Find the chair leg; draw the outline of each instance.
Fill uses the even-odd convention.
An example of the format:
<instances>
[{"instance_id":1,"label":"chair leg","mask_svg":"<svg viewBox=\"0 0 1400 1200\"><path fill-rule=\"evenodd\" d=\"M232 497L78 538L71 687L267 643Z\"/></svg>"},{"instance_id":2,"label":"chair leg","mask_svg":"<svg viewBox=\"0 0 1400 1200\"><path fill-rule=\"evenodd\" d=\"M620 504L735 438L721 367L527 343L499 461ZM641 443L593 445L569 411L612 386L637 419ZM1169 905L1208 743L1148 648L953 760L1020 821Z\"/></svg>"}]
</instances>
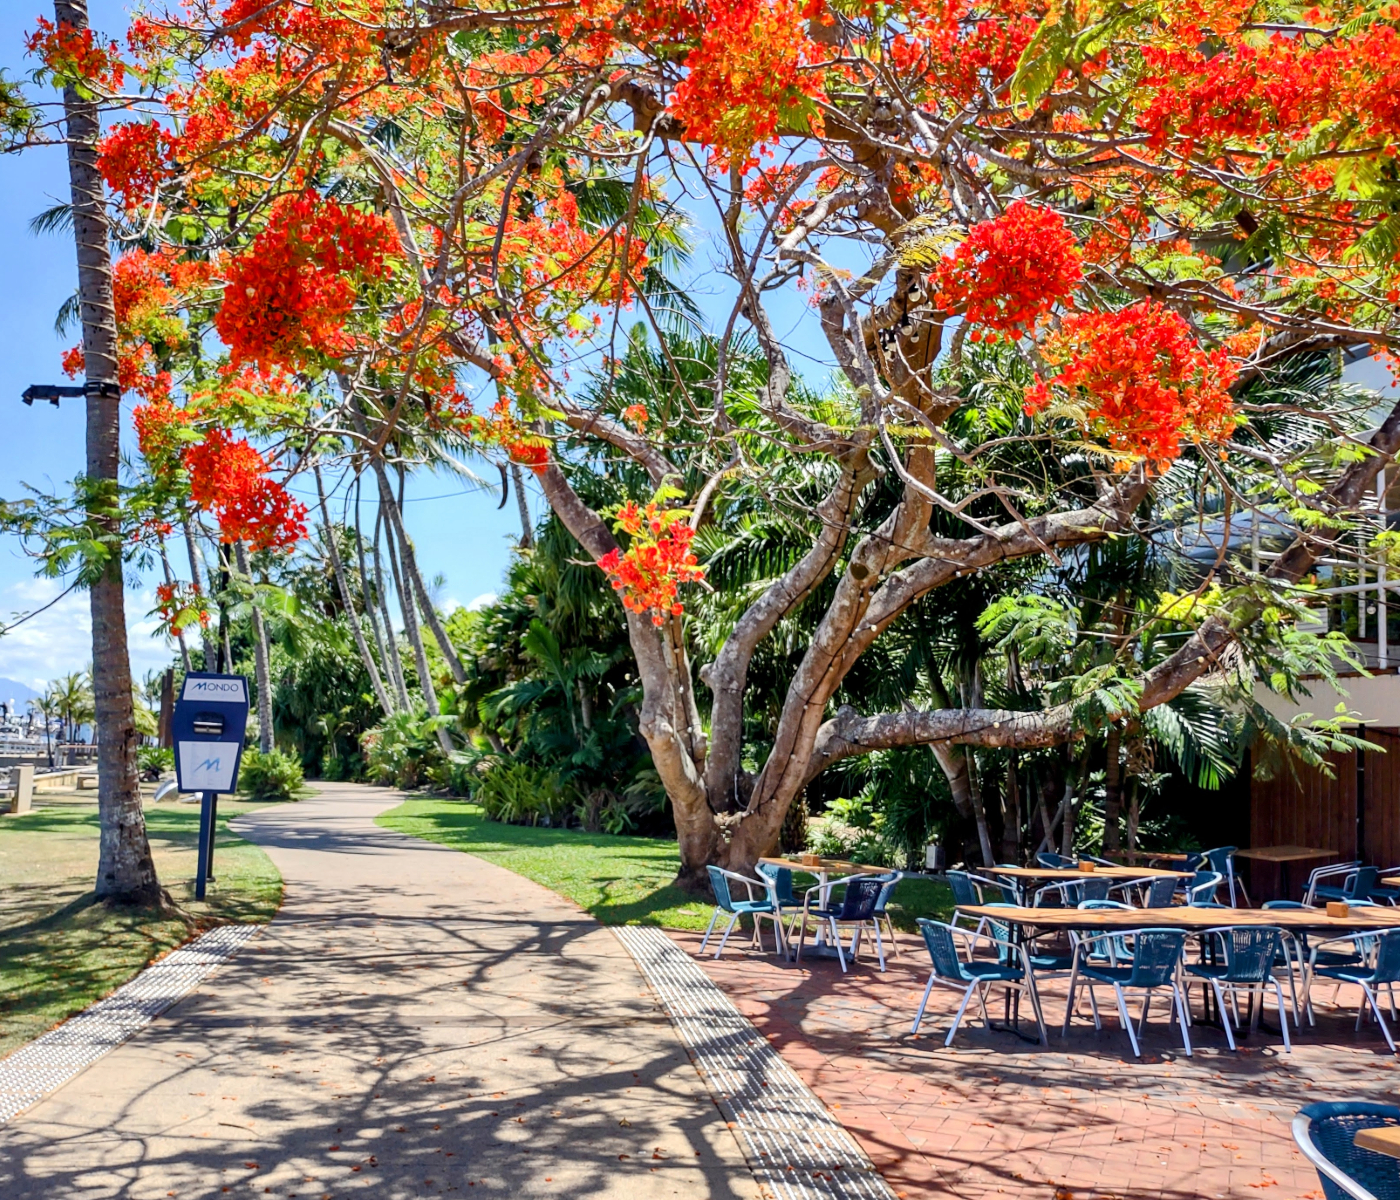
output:
<instances>
[{"instance_id":1,"label":"chair leg","mask_svg":"<svg viewBox=\"0 0 1400 1200\"><path fill-rule=\"evenodd\" d=\"M886 969L886 964L878 917L872 924L874 932L877 950L877 957L882 974Z\"/></svg>"},{"instance_id":2,"label":"chair leg","mask_svg":"<svg viewBox=\"0 0 1400 1200\"><path fill-rule=\"evenodd\" d=\"M1230 1014L1226 1007L1224 990L1218 978L1210 980L1217 1002L1221 1018L1221 1023L1226 1035L1229 1048L1233 1051L1237 1051ZM1235 1023L1238 1024L1238 1009L1235 1005ZM1230 996L1233 1000L1234 994L1233 989Z\"/></svg>"},{"instance_id":3,"label":"chair leg","mask_svg":"<svg viewBox=\"0 0 1400 1200\"><path fill-rule=\"evenodd\" d=\"M884 917L893 956L898 959L900 955L900 950L895 928L892 921L892 918L887 912Z\"/></svg>"},{"instance_id":4,"label":"chair leg","mask_svg":"<svg viewBox=\"0 0 1400 1200\"><path fill-rule=\"evenodd\" d=\"M835 921L831 919L830 924L831 937L837 951L839 960L843 974L847 972L847 965L840 938L839 929ZM853 953L854 951L854 939L853 941Z\"/></svg>"},{"instance_id":5,"label":"chair leg","mask_svg":"<svg viewBox=\"0 0 1400 1200\"><path fill-rule=\"evenodd\" d=\"M700 951L703 953L706 948L707 944L712 933L721 911L720 907L716 907L713 912L708 926L701 944Z\"/></svg>"},{"instance_id":6,"label":"chair leg","mask_svg":"<svg viewBox=\"0 0 1400 1200\"><path fill-rule=\"evenodd\" d=\"M911 1030L911 1034L917 1034L933 987L936 980L936 973L931 972L914 1020Z\"/></svg>"},{"instance_id":7,"label":"chair leg","mask_svg":"<svg viewBox=\"0 0 1400 1200\"><path fill-rule=\"evenodd\" d=\"M968 987L961 1002L949 1031L945 1039L945 1047L950 1046L958 1029L973 992L978 990L978 984L975 979Z\"/></svg>"},{"instance_id":8,"label":"chair leg","mask_svg":"<svg viewBox=\"0 0 1400 1200\"><path fill-rule=\"evenodd\" d=\"M805 916L801 920L799 932L799 938L796 952L795 961L800 963L802 955L802 951L805 944L805 938L807 930L807 922Z\"/></svg>"},{"instance_id":9,"label":"chair leg","mask_svg":"<svg viewBox=\"0 0 1400 1200\"><path fill-rule=\"evenodd\" d=\"M1037 1023L1040 1039L1042 1046L1048 1046L1048 1033L1038 992L1034 977L1027 969L1026 980L1026 989L1029 994Z\"/></svg>"},{"instance_id":10,"label":"chair leg","mask_svg":"<svg viewBox=\"0 0 1400 1200\"><path fill-rule=\"evenodd\" d=\"M1102 1031L1102 1026L1101 1016L1097 1007L1095 986L1091 983L1087 985L1088 989L1091 1010L1096 1031Z\"/></svg>"},{"instance_id":11,"label":"chair leg","mask_svg":"<svg viewBox=\"0 0 1400 1200\"><path fill-rule=\"evenodd\" d=\"M1377 999L1369 984L1362 983L1366 999L1369 1003L1392 1054L1397 1053L1396 1045L1381 1010Z\"/></svg>"},{"instance_id":12,"label":"chair leg","mask_svg":"<svg viewBox=\"0 0 1400 1200\"><path fill-rule=\"evenodd\" d=\"M1138 1032L1140 1037L1144 1035L1148 1017L1152 996L1152 989L1148 988L1144 990L1144 1001L1138 1027Z\"/></svg>"},{"instance_id":13,"label":"chair leg","mask_svg":"<svg viewBox=\"0 0 1400 1200\"><path fill-rule=\"evenodd\" d=\"M1193 1053L1189 1037L1189 1014L1182 988L1174 982L1172 988L1182 1035L1186 1056L1192 1057Z\"/></svg>"},{"instance_id":14,"label":"chair leg","mask_svg":"<svg viewBox=\"0 0 1400 1200\"><path fill-rule=\"evenodd\" d=\"M738 913L732 915L719 946L714 956L718 960L738 920Z\"/></svg>"},{"instance_id":15,"label":"chair leg","mask_svg":"<svg viewBox=\"0 0 1400 1200\"><path fill-rule=\"evenodd\" d=\"M1076 955L1072 966L1064 1022L1062 1028L1062 1037L1068 1037L1072 1017L1075 1009L1075 1000L1078 975L1078 959Z\"/></svg>"},{"instance_id":16,"label":"chair leg","mask_svg":"<svg viewBox=\"0 0 1400 1200\"><path fill-rule=\"evenodd\" d=\"M1114 983L1114 987L1121 1021L1130 1041L1135 1057L1142 1057L1135 1031L1127 1009L1125 997L1121 985Z\"/></svg>"},{"instance_id":17,"label":"chair leg","mask_svg":"<svg viewBox=\"0 0 1400 1200\"><path fill-rule=\"evenodd\" d=\"M1278 980L1274 977L1273 982L1276 994L1282 1037L1286 1053L1291 1053L1291 1043L1288 1028L1287 1015L1285 1011L1282 987ZM1262 987L1261 990L1260 1007L1262 1011L1263 1002Z\"/></svg>"}]
</instances>

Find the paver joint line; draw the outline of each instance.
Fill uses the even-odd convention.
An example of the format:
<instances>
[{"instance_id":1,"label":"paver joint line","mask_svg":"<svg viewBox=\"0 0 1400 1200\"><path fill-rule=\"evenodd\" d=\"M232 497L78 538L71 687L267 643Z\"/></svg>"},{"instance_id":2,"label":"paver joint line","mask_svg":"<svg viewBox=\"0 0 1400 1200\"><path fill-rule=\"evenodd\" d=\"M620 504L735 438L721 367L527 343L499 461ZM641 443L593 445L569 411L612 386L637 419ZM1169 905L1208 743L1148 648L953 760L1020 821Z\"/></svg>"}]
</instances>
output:
<instances>
[{"instance_id":1,"label":"paver joint line","mask_svg":"<svg viewBox=\"0 0 1400 1200\"><path fill-rule=\"evenodd\" d=\"M0 1061L0 1124L6 1123L122 1043L199 985L208 975L240 949L262 925L229 925L215 928L146 968L127 984Z\"/></svg>"},{"instance_id":2,"label":"paver joint line","mask_svg":"<svg viewBox=\"0 0 1400 1200\"><path fill-rule=\"evenodd\" d=\"M620 927L613 930L660 998L702 1074L739 1136L753 1172L773 1195L790 1200L894 1200L894 1194L857 1143L727 996L680 947L659 929Z\"/></svg>"}]
</instances>

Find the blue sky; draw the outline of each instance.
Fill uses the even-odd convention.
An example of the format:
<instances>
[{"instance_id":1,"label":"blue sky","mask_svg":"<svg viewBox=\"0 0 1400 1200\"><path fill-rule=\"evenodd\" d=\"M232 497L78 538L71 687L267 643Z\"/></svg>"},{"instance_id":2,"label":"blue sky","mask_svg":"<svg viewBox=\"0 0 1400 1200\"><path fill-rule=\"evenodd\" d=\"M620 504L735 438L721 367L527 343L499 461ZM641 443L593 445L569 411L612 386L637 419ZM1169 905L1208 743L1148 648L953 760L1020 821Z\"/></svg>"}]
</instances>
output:
<instances>
[{"instance_id":1,"label":"blue sky","mask_svg":"<svg viewBox=\"0 0 1400 1200\"><path fill-rule=\"evenodd\" d=\"M0 432L0 498L18 498L25 483L49 490L76 476L83 466L84 432L81 402L25 407L18 396L32 382L63 382L58 355L77 338L59 339L53 328L54 316L77 282L73 246L63 235L31 235L27 225L36 214L69 196L63 149L54 146L0 157ZM463 493L460 481L425 476L410 483L406 511L426 574L446 577L439 597L446 607L464 604L498 589L508 562L508 536L520 532L515 502L497 512L498 497ZM74 595L0 639L0 674L30 685L85 666L91 658L86 595ZM34 577L33 566L13 539L0 539L0 621L30 610L59 594L63 585ZM133 669L137 676L168 663L171 651L163 638L153 636L155 622L146 615L155 603L150 580L134 579L127 595ZM10 77L21 77L31 68L23 53L23 34L46 7L41 0L8 0L0 5L0 61ZM126 6L109 0L90 0L94 27L119 38L126 28Z\"/></svg>"}]
</instances>

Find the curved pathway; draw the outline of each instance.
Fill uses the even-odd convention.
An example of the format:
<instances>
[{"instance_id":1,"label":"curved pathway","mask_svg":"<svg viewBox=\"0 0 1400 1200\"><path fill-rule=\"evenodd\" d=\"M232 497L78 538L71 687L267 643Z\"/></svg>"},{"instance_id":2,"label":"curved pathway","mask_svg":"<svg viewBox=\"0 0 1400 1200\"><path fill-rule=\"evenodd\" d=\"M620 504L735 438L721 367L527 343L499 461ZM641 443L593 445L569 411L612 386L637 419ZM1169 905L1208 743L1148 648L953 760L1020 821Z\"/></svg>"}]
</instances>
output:
<instances>
[{"instance_id":1,"label":"curved pathway","mask_svg":"<svg viewBox=\"0 0 1400 1200\"><path fill-rule=\"evenodd\" d=\"M609 931L548 890L482 860L376 827L372 818L401 801L399 793L353 785L326 785L315 798L242 818L238 832L265 848L286 880L286 902L273 923L187 999L0 1132L0 1195L12 1200L270 1195L306 1200L358 1194L388 1199L439 1195L753 1199L759 1191L732 1135L632 959Z\"/></svg>"}]
</instances>

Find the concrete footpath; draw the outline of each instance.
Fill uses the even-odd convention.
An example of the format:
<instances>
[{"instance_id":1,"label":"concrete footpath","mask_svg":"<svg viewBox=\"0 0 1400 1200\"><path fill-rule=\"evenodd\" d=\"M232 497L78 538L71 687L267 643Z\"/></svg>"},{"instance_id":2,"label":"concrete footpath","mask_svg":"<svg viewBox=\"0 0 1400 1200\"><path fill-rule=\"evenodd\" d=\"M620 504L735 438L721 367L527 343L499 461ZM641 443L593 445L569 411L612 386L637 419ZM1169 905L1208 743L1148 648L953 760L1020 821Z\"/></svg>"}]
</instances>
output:
<instances>
[{"instance_id":1,"label":"concrete footpath","mask_svg":"<svg viewBox=\"0 0 1400 1200\"><path fill-rule=\"evenodd\" d=\"M755 1198L760 1192L735 1140L651 992L615 936L557 895L475 857L377 828L372 818L401 801L399 793L353 785L325 785L315 798L243 818L238 831L265 848L286 880L286 901L275 921L198 989L126 1043L0 1130L0 1196L12 1200L270 1195L318 1200L354 1194L390 1199L451 1194L524 1197Z\"/></svg>"}]
</instances>

